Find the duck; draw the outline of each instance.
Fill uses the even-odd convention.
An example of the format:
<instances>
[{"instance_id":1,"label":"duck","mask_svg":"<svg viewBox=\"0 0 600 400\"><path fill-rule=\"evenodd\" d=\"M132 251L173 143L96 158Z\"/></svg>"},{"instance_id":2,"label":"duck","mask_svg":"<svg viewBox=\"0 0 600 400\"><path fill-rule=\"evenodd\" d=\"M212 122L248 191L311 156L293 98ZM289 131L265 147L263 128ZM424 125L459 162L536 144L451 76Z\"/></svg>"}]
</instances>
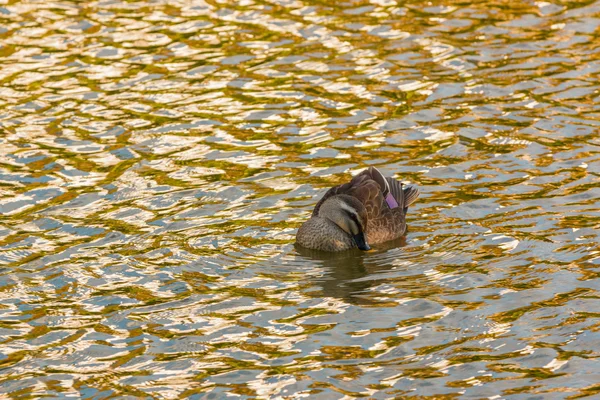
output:
<instances>
[{"instance_id":1,"label":"duck","mask_svg":"<svg viewBox=\"0 0 600 400\"><path fill-rule=\"evenodd\" d=\"M397 239L406 233L406 216L408 207L416 201L420 193L416 185L405 185L392 177L386 177L376 168L372 166L353 177L350 182L330 188L317 203L310 218L300 226L296 235L296 244L304 248L329 252L338 252L357 248L364 251L371 250L369 246Z\"/></svg>"}]
</instances>

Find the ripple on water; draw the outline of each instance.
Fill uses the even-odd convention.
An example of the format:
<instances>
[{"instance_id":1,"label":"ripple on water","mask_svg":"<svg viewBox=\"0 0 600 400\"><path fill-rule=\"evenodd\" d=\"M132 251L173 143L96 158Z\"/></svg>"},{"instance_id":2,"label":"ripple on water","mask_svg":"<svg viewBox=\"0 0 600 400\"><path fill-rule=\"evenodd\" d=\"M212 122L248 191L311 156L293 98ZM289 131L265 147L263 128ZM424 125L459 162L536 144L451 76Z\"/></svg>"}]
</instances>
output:
<instances>
[{"instance_id":1,"label":"ripple on water","mask_svg":"<svg viewBox=\"0 0 600 400\"><path fill-rule=\"evenodd\" d=\"M496 398L595 396L598 392L597 338L598 246L598 120L597 1L415 5L379 0L324 5L315 1L212 2L180 0L150 3L122 2L63 3L7 2L0 6L0 275L0 395L11 397L256 397L389 398L410 396ZM421 197L409 212L408 236L365 253L320 254L293 246L296 231L323 192L370 165L421 188Z\"/></svg>"}]
</instances>

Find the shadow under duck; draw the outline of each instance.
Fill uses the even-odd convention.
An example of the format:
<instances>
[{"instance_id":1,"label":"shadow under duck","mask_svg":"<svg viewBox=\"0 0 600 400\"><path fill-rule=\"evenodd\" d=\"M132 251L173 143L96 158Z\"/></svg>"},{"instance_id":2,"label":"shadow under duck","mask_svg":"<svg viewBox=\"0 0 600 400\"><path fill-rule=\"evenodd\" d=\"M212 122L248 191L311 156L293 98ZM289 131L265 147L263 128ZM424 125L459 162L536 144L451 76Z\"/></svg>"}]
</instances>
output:
<instances>
[{"instance_id":1,"label":"shadow under duck","mask_svg":"<svg viewBox=\"0 0 600 400\"><path fill-rule=\"evenodd\" d=\"M419 195L419 191L415 186L405 185L391 177L384 177L376 167L370 167L357 175L348 183L336 186L328 190L322 199L317 203L310 219L299 228L296 237L297 244L305 248L333 252L358 248L362 250L369 250L371 245L386 242L400 237L406 232L406 215L408 207L415 202Z\"/></svg>"}]
</instances>

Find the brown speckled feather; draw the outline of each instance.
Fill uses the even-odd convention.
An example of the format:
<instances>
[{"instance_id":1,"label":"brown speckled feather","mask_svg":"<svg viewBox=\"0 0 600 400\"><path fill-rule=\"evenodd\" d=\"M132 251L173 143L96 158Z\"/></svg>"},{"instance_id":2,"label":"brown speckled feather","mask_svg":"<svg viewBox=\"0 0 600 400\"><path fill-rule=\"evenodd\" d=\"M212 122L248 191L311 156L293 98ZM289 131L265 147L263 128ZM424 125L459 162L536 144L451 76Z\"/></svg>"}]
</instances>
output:
<instances>
[{"instance_id":1,"label":"brown speckled feather","mask_svg":"<svg viewBox=\"0 0 600 400\"><path fill-rule=\"evenodd\" d=\"M392 178L385 178L375 167L371 167L356 176L348 183L332 187L317 204L313 212L313 216L317 216L321 205L332 196L344 194L357 198L366 208L368 220L366 232L369 243L374 244L398 238L403 235L406 229L405 221L406 209L418 196L418 192L416 188L409 187L403 190L403 185L399 182ZM391 209L385 199L384 192L392 193L398 204L398 207ZM405 201L408 194L411 201Z\"/></svg>"}]
</instances>

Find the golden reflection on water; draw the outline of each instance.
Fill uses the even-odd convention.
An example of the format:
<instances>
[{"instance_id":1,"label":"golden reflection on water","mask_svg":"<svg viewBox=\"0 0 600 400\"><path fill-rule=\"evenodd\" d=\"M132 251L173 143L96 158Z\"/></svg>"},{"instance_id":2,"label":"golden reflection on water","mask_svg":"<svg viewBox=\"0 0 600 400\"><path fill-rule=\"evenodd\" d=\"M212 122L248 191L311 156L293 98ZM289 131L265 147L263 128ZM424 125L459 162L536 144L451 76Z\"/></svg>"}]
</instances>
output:
<instances>
[{"instance_id":1,"label":"golden reflection on water","mask_svg":"<svg viewBox=\"0 0 600 400\"><path fill-rule=\"evenodd\" d=\"M598 100L600 2L400 2L389 0L330 2L302 0L49 2L0 0L0 395L8 398L77 396L86 398L135 397L349 398L446 397L501 398L597 396L599 175ZM367 253L315 254L293 246L295 232L324 191L370 165L421 188L422 197L410 212L408 237Z\"/></svg>"}]
</instances>

